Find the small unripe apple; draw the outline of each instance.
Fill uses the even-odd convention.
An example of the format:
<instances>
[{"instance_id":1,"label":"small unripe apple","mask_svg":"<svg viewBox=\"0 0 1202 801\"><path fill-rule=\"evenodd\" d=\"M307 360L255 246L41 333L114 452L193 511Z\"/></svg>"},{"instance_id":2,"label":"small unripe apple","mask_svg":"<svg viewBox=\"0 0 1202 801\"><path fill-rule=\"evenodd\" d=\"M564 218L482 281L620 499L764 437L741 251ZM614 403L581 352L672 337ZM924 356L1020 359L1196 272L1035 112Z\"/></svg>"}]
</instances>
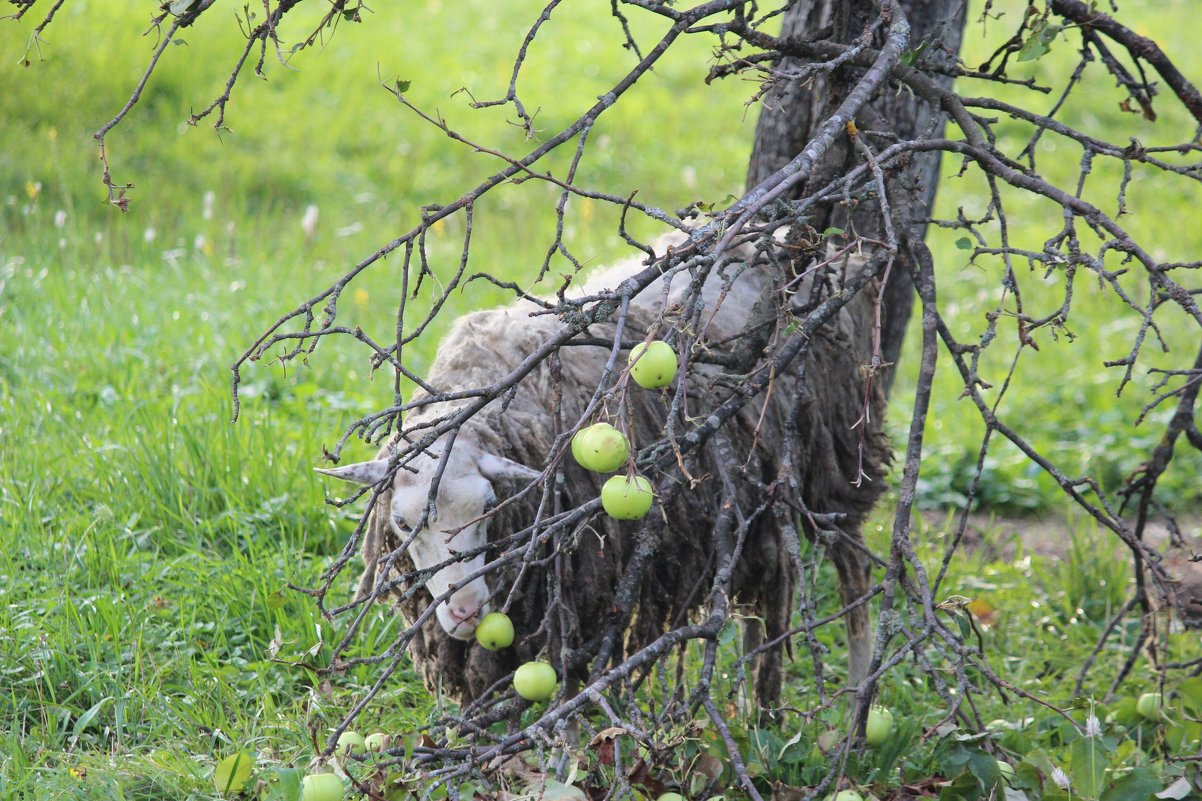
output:
<instances>
[{"instance_id":1,"label":"small unripe apple","mask_svg":"<svg viewBox=\"0 0 1202 801\"><path fill-rule=\"evenodd\" d=\"M336 748L335 753L341 756L364 753L366 749L364 737L356 732L352 731L345 731L339 735Z\"/></svg>"},{"instance_id":2,"label":"small unripe apple","mask_svg":"<svg viewBox=\"0 0 1202 801\"><path fill-rule=\"evenodd\" d=\"M656 801L687 801L681 794L673 792L667 792L659 795Z\"/></svg>"},{"instance_id":3,"label":"small unripe apple","mask_svg":"<svg viewBox=\"0 0 1202 801\"><path fill-rule=\"evenodd\" d=\"M391 743L391 736L382 732L377 732L368 735L365 739L365 747L368 753L380 753L388 749Z\"/></svg>"},{"instance_id":4,"label":"small unripe apple","mask_svg":"<svg viewBox=\"0 0 1202 801\"><path fill-rule=\"evenodd\" d=\"M834 795L832 800L830 796L827 801L864 801L864 800L861 794L854 790L849 789L840 791Z\"/></svg>"},{"instance_id":5,"label":"small unripe apple","mask_svg":"<svg viewBox=\"0 0 1202 801\"><path fill-rule=\"evenodd\" d=\"M875 705L870 707L866 723L865 738L868 745L873 746L878 746L887 740L893 728L894 719L891 711L882 706Z\"/></svg>"},{"instance_id":6,"label":"small unripe apple","mask_svg":"<svg viewBox=\"0 0 1202 801\"><path fill-rule=\"evenodd\" d=\"M639 386L649 389L656 389L669 385L677 373L677 356L671 346L659 339L647 344L636 345L631 351L627 361L631 364L630 376Z\"/></svg>"},{"instance_id":7,"label":"small unripe apple","mask_svg":"<svg viewBox=\"0 0 1202 801\"><path fill-rule=\"evenodd\" d=\"M479 644L487 650L494 651L507 647L513 643L515 633L511 619L505 614L501 612L489 612L480 622L475 631L475 636Z\"/></svg>"},{"instance_id":8,"label":"small unripe apple","mask_svg":"<svg viewBox=\"0 0 1202 801\"><path fill-rule=\"evenodd\" d=\"M1008 783L1015 778L1016 774L1015 768L1008 762L1003 760L997 760L997 766L1003 782Z\"/></svg>"},{"instance_id":9,"label":"small unripe apple","mask_svg":"<svg viewBox=\"0 0 1202 801\"><path fill-rule=\"evenodd\" d=\"M1160 716L1160 711L1162 704L1162 697L1161 693L1145 693L1139 697L1136 708L1139 715L1149 720L1157 720Z\"/></svg>"},{"instance_id":10,"label":"small unripe apple","mask_svg":"<svg viewBox=\"0 0 1202 801\"><path fill-rule=\"evenodd\" d=\"M625 464L629 456L629 447L625 436L615 428L607 423L597 423L580 430L574 436L572 442L572 453L577 462L585 469L596 472L613 472Z\"/></svg>"},{"instance_id":11,"label":"small unripe apple","mask_svg":"<svg viewBox=\"0 0 1202 801\"><path fill-rule=\"evenodd\" d=\"M617 519L631 520L643 518L650 509L654 498L650 481L641 475L634 476L633 480L628 480L626 476L618 475L610 478L603 486L601 493L602 505L607 514Z\"/></svg>"},{"instance_id":12,"label":"small unripe apple","mask_svg":"<svg viewBox=\"0 0 1202 801\"><path fill-rule=\"evenodd\" d=\"M513 684L518 694L529 701L545 701L553 696L557 687L557 677L554 669L549 663L538 661L532 661L523 664L516 669L513 679Z\"/></svg>"},{"instance_id":13,"label":"small unripe apple","mask_svg":"<svg viewBox=\"0 0 1202 801\"><path fill-rule=\"evenodd\" d=\"M333 773L312 774L304 777L301 784L302 792L302 801L342 801L345 795L345 788L341 779Z\"/></svg>"}]
</instances>

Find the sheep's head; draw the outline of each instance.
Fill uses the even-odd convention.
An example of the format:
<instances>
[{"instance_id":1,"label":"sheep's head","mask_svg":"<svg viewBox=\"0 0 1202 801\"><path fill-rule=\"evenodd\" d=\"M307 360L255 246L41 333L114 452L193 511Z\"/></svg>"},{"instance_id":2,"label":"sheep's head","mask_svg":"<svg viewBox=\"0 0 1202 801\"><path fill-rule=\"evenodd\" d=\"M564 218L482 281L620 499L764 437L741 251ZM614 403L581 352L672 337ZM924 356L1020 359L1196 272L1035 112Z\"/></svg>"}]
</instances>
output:
<instances>
[{"instance_id":1,"label":"sheep's head","mask_svg":"<svg viewBox=\"0 0 1202 801\"><path fill-rule=\"evenodd\" d=\"M389 524L401 542L409 542L408 553L417 570L425 570L454 559L460 554L482 548L487 543L487 521L480 520L495 502L494 481L533 481L540 473L516 462L485 451L466 441L462 433L453 448L439 482L434 508L428 511L431 484L438 471L442 442L396 469L392 481L392 501L387 511ZM431 575L426 586L434 598L448 595L435 611L441 625L453 638L470 640L481 617L489 611L490 590L483 576L468 580L468 576L486 565L483 551L469 558L452 562ZM363 485L376 485L385 480L390 471L389 457L317 471Z\"/></svg>"}]
</instances>

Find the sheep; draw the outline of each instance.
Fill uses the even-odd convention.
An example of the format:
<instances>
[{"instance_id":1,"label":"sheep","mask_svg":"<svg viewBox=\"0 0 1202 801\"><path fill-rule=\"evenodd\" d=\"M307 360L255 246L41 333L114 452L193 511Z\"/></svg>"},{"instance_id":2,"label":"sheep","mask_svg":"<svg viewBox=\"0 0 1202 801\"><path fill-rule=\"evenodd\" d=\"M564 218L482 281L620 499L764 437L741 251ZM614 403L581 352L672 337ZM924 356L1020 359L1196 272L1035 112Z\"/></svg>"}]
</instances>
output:
<instances>
[{"instance_id":1,"label":"sheep","mask_svg":"<svg viewBox=\"0 0 1202 801\"><path fill-rule=\"evenodd\" d=\"M381 487L364 538L361 596L387 585L397 592L426 577L427 593L398 593L396 603L409 625L426 617L408 647L426 685L465 702L483 696L519 664L543 654L558 663L573 656L613 662L681 623L704 601L713 571L720 467L709 449L689 456L693 484L676 477L677 490L640 523L619 522L599 513L563 528L538 550L510 536L597 497L605 476L588 473L565 456L563 433L590 422L582 417L611 350L596 344L569 346L535 366L508 396L497 399L418 454L411 445L435 422L470 401L464 399L422 406L407 417L404 438L394 438L370 461L320 471L344 480ZM797 570L796 519L811 538L820 519L845 605L864 597L868 590L869 564L863 550L861 526L883 489L890 451L882 428L883 396L865 368L872 358L873 292L861 291L813 336L808 356L774 379L766 401L746 404L723 429L728 470L747 474L736 482L741 509L752 510L773 492L771 508L754 518L733 577L734 600L763 622L763 631L745 634L750 645L779 638L789 627ZM567 325L531 300L520 300L507 306L468 314L457 321L442 342L425 381L441 393L491 387ZM761 258L747 270L731 263L711 274L701 294L705 307L694 352L730 350L747 331L778 331L783 282ZM662 280L631 300L625 319L624 343L648 338L668 310L679 312L691 272L681 271L665 293ZM633 444L644 446L664 438L667 395L631 387L628 409ZM694 363L688 378L688 414L696 420L731 395L717 365ZM850 685L864 680L872 651L868 605L860 602L847 613ZM842 259L793 287L795 305L805 296L827 297L864 268L864 258ZM493 653L472 642L475 625L485 613L504 604L519 635L513 647ZM764 651L754 681L758 703L770 707L781 698L781 646ZM594 276L582 290L590 297L645 269L643 261L632 258ZM613 340L614 327L611 322L587 329L599 341ZM513 557L485 576L487 561L507 554ZM442 469L434 505L428 503L432 479ZM587 668L576 664L568 678L587 679ZM503 488L514 498L496 506L496 493ZM744 261L756 255L746 244L739 253ZM429 614L431 598L444 600Z\"/></svg>"}]
</instances>

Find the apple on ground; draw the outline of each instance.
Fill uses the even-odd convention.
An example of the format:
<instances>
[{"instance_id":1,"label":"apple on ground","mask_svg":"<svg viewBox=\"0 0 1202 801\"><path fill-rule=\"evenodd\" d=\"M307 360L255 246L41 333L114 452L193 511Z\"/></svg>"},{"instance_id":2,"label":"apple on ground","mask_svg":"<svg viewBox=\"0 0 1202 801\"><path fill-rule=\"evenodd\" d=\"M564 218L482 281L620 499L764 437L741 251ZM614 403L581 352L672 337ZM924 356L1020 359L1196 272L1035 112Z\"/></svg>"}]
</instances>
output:
<instances>
[{"instance_id":1,"label":"apple on ground","mask_svg":"<svg viewBox=\"0 0 1202 801\"><path fill-rule=\"evenodd\" d=\"M475 631L475 636L479 644L487 650L494 651L507 647L513 643L515 633L511 619L505 614L501 612L490 612L481 620Z\"/></svg>"},{"instance_id":2,"label":"apple on ground","mask_svg":"<svg viewBox=\"0 0 1202 801\"><path fill-rule=\"evenodd\" d=\"M1159 719L1162 705L1162 697L1161 693L1152 692L1154 693L1145 693L1140 696L1137 703L1136 709L1137 713L1146 719L1155 720Z\"/></svg>"},{"instance_id":3,"label":"apple on ground","mask_svg":"<svg viewBox=\"0 0 1202 801\"><path fill-rule=\"evenodd\" d=\"M336 748L334 752L340 756L364 753L366 749L364 737L356 732L348 730L339 735Z\"/></svg>"},{"instance_id":4,"label":"apple on ground","mask_svg":"<svg viewBox=\"0 0 1202 801\"><path fill-rule=\"evenodd\" d=\"M370 753L380 753L387 750L390 746L391 742L391 736L383 732L377 732L368 735L365 739L365 748Z\"/></svg>"},{"instance_id":5,"label":"apple on ground","mask_svg":"<svg viewBox=\"0 0 1202 801\"><path fill-rule=\"evenodd\" d=\"M647 389L661 388L670 384L677 372L677 356L672 347L662 340L656 340L646 344L640 343L631 350L628 360L631 366L630 376L640 386Z\"/></svg>"},{"instance_id":6,"label":"apple on ground","mask_svg":"<svg viewBox=\"0 0 1202 801\"><path fill-rule=\"evenodd\" d=\"M863 797L859 792L849 789L840 791L833 796L833 801L864 801ZM828 797L828 801L832 801L832 797Z\"/></svg>"},{"instance_id":7,"label":"apple on ground","mask_svg":"<svg viewBox=\"0 0 1202 801\"><path fill-rule=\"evenodd\" d=\"M557 687L557 676L555 670L550 664L540 661L525 662L514 672L513 683L515 689L520 696L531 701L545 701L553 696Z\"/></svg>"},{"instance_id":8,"label":"apple on ground","mask_svg":"<svg viewBox=\"0 0 1202 801\"><path fill-rule=\"evenodd\" d=\"M312 774L304 777L301 784L302 790L302 801L343 801L345 794L345 788L341 779L333 773Z\"/></svg>"},{"instance_id":9,"label":"apple on ground","mask_svg":"<svg viewBox=\"0 0 1202 801\"><path fill-rule=\"evenodd\" d=\"M613 472L626 463L629 457L629 447L625 436L609 423L597 423L580 430L573 436L571 448L573 456L582 467L593 472Z\"/></svg>"},{"instance_id":10,"label":"apple on ground","mask_svg":"<svg viewBox=\"0 0 1202 801\"><path fill-rule=\"evenodd\" d=\"M656 801L687 801L681 794L673 792L667 792L659 795Z\"/></svg>"},{"instance_id":11,"label":"apple on ground","mask_svg":"<svg viewBox=\"0 0 1202 801\"><path fill-rule=\"evenodd\" d=\"M869 710L866 724L865 737L867 744L871 746L878 746L887 740L893 728L894 720L892 713L887 708L874 704Z\"/></svg>"},{"instance_id":12,"label":"apple on ground","mask_svg":"<svg viewBox=\"0 0 1202 801\"><path fill-rule=\"evenodd\" d=\"M610 478L603 486L601 493L602 505L607 514L617 519L628 520L641 519L650 510L654 497L650 481L641 475L637 475L630 479L625 476L619 475Z\"/></svg>"}]
</instances>

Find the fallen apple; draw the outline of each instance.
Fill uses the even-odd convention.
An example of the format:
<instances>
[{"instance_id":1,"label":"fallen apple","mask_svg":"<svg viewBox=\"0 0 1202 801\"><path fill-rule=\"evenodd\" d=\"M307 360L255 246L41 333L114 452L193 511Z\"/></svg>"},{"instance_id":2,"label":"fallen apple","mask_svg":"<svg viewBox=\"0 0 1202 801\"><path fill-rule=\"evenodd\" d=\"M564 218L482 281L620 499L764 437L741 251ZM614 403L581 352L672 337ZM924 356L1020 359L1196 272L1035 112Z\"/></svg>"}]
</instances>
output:
<instances>
[{"instance_id":1,"label":"fallen apple","mask_svg":"<svg viewBox=\"0 0 1202 801\"><path fill-rule=\"evenodd\" d=\"M302 793L302 801L342 801L345 795L345 788L341 779L333 773L321 773L305 776L301 783Z\"/></svg>"},{"instance_id":2,"label":"fallen apple","mask_svg":"<svg viewBox=\"0 0 1202 801\"><path fill-rule=\"evenodd\" d=\"M595 472L613 472L625 464L629 457L629 447L625 436L609 423L597 423L580 430L574 436L572 442L572 453L577 462L586 469Z\"/></svg>"},{"instance_id":3,"label":"fallen apple","mask_svg":"<svg viewBox=\"0 0 1202 801\"><path fill-rule=\"evenodd\" d=\"M833 801L864 801L863 796L857 791L848 789L846 790L840 791L833 796Z\"/></svg>"},{"instance_id":4,"label":"fallen apple","mask_svg":"<svg viewBox=\"0 0 1202 801\"><path fill-rule=\"evenodd\" d=\"M1161 693L1144 693L1139 698L1136 707L1138 714L1149 720L1157 720L1160 716L1160 711L1162 704L1162 697Z\"/></svg>"},{"instance_id":5,"label":"fallen apple","mask_svg":"<svg viewBox=\"0 0 1202 801\"><path fill-rule=\"evenodd\" d=\"M557 687L557 676L555 670L550 664L540 661L524 662L514 673L513 684L518 694L529 701L545 701L553 696Z\"/></svg>"},{"instance_id":6,"label":"fallen apple","mask_svg":"<svg viewBox=\"0 0 1202 801\"><path fill-rule=\"evenodd\" d=\"M641 519L650 510L654 497L650 481L641 475L635 475L632 480L623 475L610 477L603 486L601 493L602 505L607 514L617 519L628 520Z\"/></svg>"},{"instance_id":7,"label":"fallen apple","mask_svg":"<svg viewBox=\"0 0 1202 801\"><path fill-rule=\"evenodd\" d=\"M659 795L656 801L687 801L681 794L673 792L667 792Z\"/></svg>"},{"instance_id":8,"label":"fallen apple","mask_svg":"<svg viewBox=\"0 0 1202 801\"><path fill-rule=\"evenodd\" d=\"M629 354L628 361L631 366L630 373L632 379L640 386L647 389L656 389L669 385L677 373L677 355L670 345L660 339L649 343L636 345Z\"/></svg>"},{"instance_id":9,"label":"fallen apple","mask_svg":"<svg viewBox=\"0 0 1202 801\"><path fill-rule=\"evenodd\" d=\"M370 753L380 753L388 749L391 743L391 736L382 732L377 732L368 735L365 739L365 748Z\"/></svg>"},{"instance_id":10,"label":"fallen apple","mask_svg":"<svg viewBox=\"0 0 1202 801\"><path fill-rule=\"evenodd\" d=\"M475 636L479 644L487 650L494 651L507 647L513 643L515 633L511 619L505 614L501 612L489 612L480 622L475 631Z\"/></svg>"},{"instance_id":11,"label":"fallen apple","mask_svg":"<svg viewBox=\"0 0 1202 801\"><path fill-rule=\"evenodd\" d=\"M339 735L336 748L334 752L340 756L364 753L366 749L364 737L356 732L352 731L345 731Z\"/></svg>"},{"instance_id":12,"label":"fallen apple","mask_svg":"<svg viewBox=\"0 0 1202 801\"><path fill-rule=\"evenodd\" d=\"M877 704L869 708L865 731L865 738L868 745L873 746L878 746L887 740L893 728L894 720L892 713L886 708Z\"/></svg>"}]
</instances>

